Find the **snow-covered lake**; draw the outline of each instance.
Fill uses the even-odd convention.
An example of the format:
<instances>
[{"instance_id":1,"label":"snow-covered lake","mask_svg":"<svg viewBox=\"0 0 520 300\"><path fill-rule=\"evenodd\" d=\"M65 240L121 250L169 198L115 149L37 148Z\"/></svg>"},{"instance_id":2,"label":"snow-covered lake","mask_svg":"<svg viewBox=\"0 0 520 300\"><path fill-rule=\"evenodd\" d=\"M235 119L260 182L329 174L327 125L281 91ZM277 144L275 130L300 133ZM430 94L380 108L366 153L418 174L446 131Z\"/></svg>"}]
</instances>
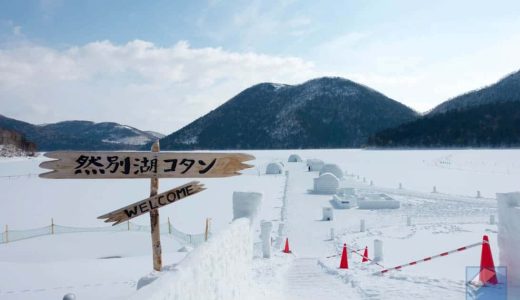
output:
<instances>
[{"instance_id":1,"label":"snow-covered lake","mask_svg":"<svg viewBox=\"0 0 520 300\"><path fill-rule=\"evenodd\" d=\"M212 218L212 232L217 233L228 225L232 218L232 191L257 191L265 193L260 218L279 222L285 175L264 175L266 165L273 161L283 161L289 172L287 232L295 255L290 261L276 256L272 267L266 267L266 261L259 262L256 279L261 283L269 283L269 288L278 289L283 298L297 299L335 298L334 293L308 286L312 283L290 273L308 272L318 283L344 289L352 299L402 299L402 294L409 291L415 299L460 299L464 297L464 267L479 265L480 249L476 248L426 264L415 266L375 280L372 274L380 267L361 265L356 256L351 257L354 272L337 272L338 257L326 258L339 253L344 242L357 248L371 247L375 238L384 241L384 266L389 267L480 241L484 233L489 235L496 262L498 262L498 248L496 242L496 225L488 224L489 216L496 213L495 193L520 190L518 180L520 176L520 150L474 150L398 151L349 150L313 150L245 151L256 156L255 168L245 171L244 175L230 178L202 180L208 190L160 209L162 223L169 217L174 227L184 232L194 234L203 232L206 218ZM135 282L151 270L151 246L149 234L142 232L100 232L96 233L74 233L39 237L0 245L0 299L58 299L68 292L75 292L79 299L123 299L135 291ZM52 217L55 224L78 227L92 227L107 226L96 217L146 197L149 193L149 180L57 180L41 179L34 175L44 171L37 166L45 158L39 157L31 159L21 158L0 159L0 224L9 226L9 230L25 230L49 226ZM298 153L303 159L316 158L339 165L349 176L340 184L389 193L401 202L401 209L376 211L354 209L344 210L334 209L335 221L321 222L321 207L330 206L331 196L308 194L317 173L308 172L304 163L286 163L291 153ZM182 246L181 242L167 235L163 235L164 264L174 264L186 255L176 251ZM190 181L178 179L160 179L160 192ZM140 216L134 222L145 225L149 223L147 216ZM366 221L367 230L359 233L359 223L362 218ZM406 226L406 217L412 217L413 226ZM330 240L330 228L335 228L335 238ZM434 185L439 193L431 194ZM475 198L478 190L483 198ZM400 183L404 190L397 190Z\"/></svg>"}]
</instances>

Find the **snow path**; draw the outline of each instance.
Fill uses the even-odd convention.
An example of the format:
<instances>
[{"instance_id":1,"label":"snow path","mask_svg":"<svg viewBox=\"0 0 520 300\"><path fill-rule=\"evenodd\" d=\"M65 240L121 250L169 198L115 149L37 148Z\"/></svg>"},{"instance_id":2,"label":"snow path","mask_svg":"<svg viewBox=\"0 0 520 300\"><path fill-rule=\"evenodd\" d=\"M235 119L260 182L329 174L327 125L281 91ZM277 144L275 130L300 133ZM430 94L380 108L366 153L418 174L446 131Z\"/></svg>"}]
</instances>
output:
<instances>
[{"instance_id":1,"label":"snow path","mask_svg":"<svg viewBox=\"0 0 520 300\"><path fill-rule=\"evenodd\" d=\"M290 164L288 168L290 173L289 177L287 194L288 204L288 236L291 248L295 257L285 275L284 289L285 299L344 299L348 296L351 300L361 298L357 290L341 280L338 276L326 270L318 264L319 258L328 253L332 255L336 254L336 246L330 238L331 222L321 222L321 206L329 206L329 196L315 195L309 194L307 190L312 184L315 174L307 172L305 164Z\"/></svg>"},{"instance_id":2,"label":"snow path","mask_svg":"<svg viewBox=\"0 0 520 300\"><path fill-rule=\"evenodd\" d=\"M285 285L285 291L286 299L296 299L300 300L305 299L343 299L354 296L355 298L359 297L352 288L340 279L325 272L318 264L318 260L315 258L296 258L288 270Z\"/></svg>"}]
</instances>

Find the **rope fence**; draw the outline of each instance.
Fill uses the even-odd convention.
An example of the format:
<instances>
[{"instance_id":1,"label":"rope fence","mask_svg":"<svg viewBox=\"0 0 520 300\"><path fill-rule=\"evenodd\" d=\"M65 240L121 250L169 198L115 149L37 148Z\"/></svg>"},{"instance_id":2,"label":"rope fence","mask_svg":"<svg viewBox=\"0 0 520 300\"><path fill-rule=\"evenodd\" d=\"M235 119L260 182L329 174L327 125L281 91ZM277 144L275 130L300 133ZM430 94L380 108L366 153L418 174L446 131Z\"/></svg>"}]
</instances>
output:
<instances>
[{"instance_id":1,"label":"rope fence","mask_svg":"<svg viewBox=\"0 0 520 300\"><path fill-rule=\"evenodd\" d=\"M93 227L77 227L56 225L52 219L51 225L38 228L23 230L11 230L6 224L1 236L0 244L4 244L27 239L50 235L72 233L101 232L123 232L127 231L136 232L150 232L152 228L148 225L142 225L130 222L125 222L115 226ZM175 228L169 221L166 223L160 224L160 230L162 235L168 235L172 236L182 243L196 246L202 244L207 238L207 236L211 236L211 232L196 234L187 234Z\"/></svg>"},{"instance_id":2,"label":"rope fence","mask_svg":"<svg viewBox=\"0 0 520 300\"><path fill-rule=\"evenodd\" d=\"M39 175L39 173L30 173L26 174L22 174L6 175L0 175L0 179L14 179L23 178L38 177Z\"/></svg>"}]
</instances>

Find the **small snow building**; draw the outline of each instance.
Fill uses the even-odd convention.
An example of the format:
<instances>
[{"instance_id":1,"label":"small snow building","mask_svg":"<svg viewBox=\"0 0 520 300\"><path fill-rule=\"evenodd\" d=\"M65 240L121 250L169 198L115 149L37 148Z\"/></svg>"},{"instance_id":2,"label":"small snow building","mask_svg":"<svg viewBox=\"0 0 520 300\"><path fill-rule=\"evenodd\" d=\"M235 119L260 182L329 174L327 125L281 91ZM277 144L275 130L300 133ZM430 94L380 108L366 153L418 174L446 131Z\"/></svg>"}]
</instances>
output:
<instances>
[{"instance_id":1,"label":"small snow building","mask_svg":"<svg viewBox=\"0 0 520 300\"><path fill-rule=\"evenodd\" d=\"M291 154L288 159L288 162L302 162L302 160L300 156L296 154Z\"/></svg>"},{"instance_id":2,"label":"small snow building","mask_svg":"<svg viewBox=\"0 0 520 300\"><path fill-rule=\"evenodd\" d=\"M319 171L323 168L324 164L324 163L322 160L318 159L308 159L307 161L307 165L309 169L309 171Z\"/></svg>"},{"instance_id":3,"label":"small snow building","mask_svg":"<svg viewBox=\"0 0 520 300\"><path fill-rule=\"evenodd\" d=\"M271 162L273 163L269 163L266 168L266 174L282 174L284 169L283 165L281 163Z\"/></svg>"},{"instance_id":4,"label":"small snow building","mask_svg":"<svg viewBox=\"0 0 520 300\"><path fill-rule=\"evenodd\" d=\"M331 173L337 177L339 179L343 178L344 175L343 172L339 166L335 164L324 164L320 171L320 175L327 173Z\"/></svg>"},{"instance_id":5,"label":"small snow building","mask_svg":"<svg viewBox=\"0 0 520 300\"><path fill-rule=\"evenodd\" d=\"M321 194L336 194L337 190L339 186L339 180L334 174L330 173L325 173L314 179L314 193Z\"/></svg>"}]
</instances>

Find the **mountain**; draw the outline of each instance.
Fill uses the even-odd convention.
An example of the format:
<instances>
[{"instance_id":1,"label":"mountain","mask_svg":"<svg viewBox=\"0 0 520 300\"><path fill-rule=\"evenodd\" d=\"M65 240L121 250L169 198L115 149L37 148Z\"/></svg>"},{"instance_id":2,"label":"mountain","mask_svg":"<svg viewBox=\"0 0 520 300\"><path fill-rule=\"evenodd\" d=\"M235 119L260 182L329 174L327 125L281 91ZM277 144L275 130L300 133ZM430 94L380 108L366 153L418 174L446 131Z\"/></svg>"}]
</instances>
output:
<instances>
[{"instance_id":1,"label":"mountain","mask_svg":"<svg viewBox=\"0 0 520 300\"><path fill-rule=\"evenodd\" d=\"M363 145L371 134L416 119L419 115L414 111L374 90L346 79L325 77L311 80L299 85L291 85L264 83L253 86L243 91L216 109L161 140L161 149L265 149L358 147Z\"/></svg>"},{"instance_id":2,"label":"mountain","mask_svg":"<svg viewBox=\"0 0 520 300\"><path fill-rule=\"evenodd\" d=\"M147 133L153 136L154 138L159 139L160 139L166 136L165 134L164 136L164 134L153 131L145 131L145 133Z\"/></svg>"},{"instance_id":3,"label":"mountain","mask_svg":"<svg viewBox=\"0 0 520 300\"><path fill-rule=\"evenodd\" d=\"M454 110L459 110L492 103L498 103L514 101L520 101L520 70L507 76L496 83L487 87L477 90L469 92L442 103L433 109L428 115L433 115L443 113Z\"/></svg>"},{"instance_id":4,"label":"mountain","mask_svg":"<svg viewBox=\"0 0 520 300\"><path fill-rule=\"evenodd\" d=\"M453 110L443 113L426 116L420 119L376 134L369 139L368 145L380 147L430 148L461 147L520 147L520 101L504 102L485 104L461 110Z\"/></svg>"},{"instance_id":5,"label":"mountain","mask_svg":"<svg viewBox=\"0 0 520 300\"><path fill-rule=\"evenodd\" d=\"M36 125L13 119L0 115L0 128L11 130L21 133L24 137L36 144L39 151L65 150L133 150L140 149L144 145L158 139L157 133L145 132L132 127L110 122L95 123L88 121L66 121L52 124Z\"/></svg>"},{"instance_id":6,"label":"mountain","mask_svg":"<svg viewBox=\"0 0 520 300\"><path fill-rule=\"evenodd\" d=\"M368 145L380 147L520 147L520 72L516 72L488 87L461 95L441 104L420 119L377 133L369 139Z\"/></svg>"}]
</instances>

